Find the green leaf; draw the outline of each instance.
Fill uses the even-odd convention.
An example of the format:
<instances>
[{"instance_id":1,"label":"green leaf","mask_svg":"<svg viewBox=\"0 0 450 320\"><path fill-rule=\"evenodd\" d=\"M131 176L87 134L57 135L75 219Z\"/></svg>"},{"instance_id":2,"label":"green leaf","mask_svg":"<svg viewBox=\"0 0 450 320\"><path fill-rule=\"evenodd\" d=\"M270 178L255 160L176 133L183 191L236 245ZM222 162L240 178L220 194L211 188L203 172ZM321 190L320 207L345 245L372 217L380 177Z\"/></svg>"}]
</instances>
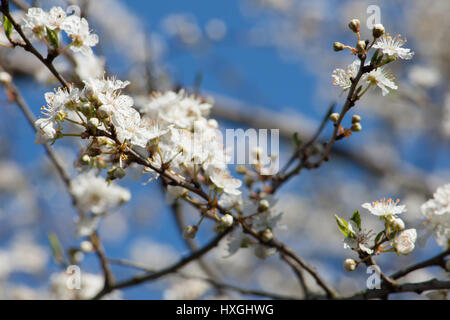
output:
<instances>
[{"instance_id":1,"label":"green leaf","mask_svg":"<svg viewBox=\"0 0 450 320\"><path fill-rule=\"evenodd\" d=\"M375 244L379 244L378 243L384 233L384 231L380 231L382 232L379 232L375 238L375 241L374 239Z\"/></svg>"},{"instance_id":2,"label":"green leaf","mask_svg":"<svg viewBox=\"0 0 450 320\"><path fill-rule=\"evenodd\" d=\"M3 22L5 33L5 34L9 40L10 39L12 34L13 28L11 21L4 15L3 18Z\"/></svg>"},{"instance_id":3,"label":"green leaf","mask_svg":"<svg viewBox=\"0 0 450 320\"><path fill-rule=\"evenodd\" d=\"M62 247L57 236L53 233L49 233L47 236L52 250L53 257L55 260L57 262L61 264L65 263L64 262L64 256Z\"/></svg>"},{"instance_id":4,"label":"green leaf","mask_svg":"<svg viewBox=\"0 0 450 320\"><path fill-rule=\"evenodd\" d=\"M361 220L359 210L356 210L350 220L351 220L356 223L357 226L360 232L361 229Z\"/></svg>"},{"instance_id":5,"label":"green leaf","mask_svg":"<svg viewBox=\"0 0 450 320\"><path fill-rule=\"evenodd\" d=\"M57 32L54 30L52 30L47 27L46 26L47 36L47 37L50 43L53 48L58 48L59 44L59 41L58 32Z\"/></svg>"},{"instance_id":6,"label":"green leaf","mask_svg":"<svg viewBox=\"0 0 450 320\"><path fill-rule=\"evenodd\" d=\"M352 233L351 232L348 227L348 222L344 219L341 218L336 215L335 216L337 223L338 227L341 232L345 237L350 237L348 236Z\"/></svg>"},{"instance_id":7,"label":"green leaf","mask_svg":"<svg viewBox=\"0 0 450 320\"><path fill-rule=\"evenodd\" d=\"M293 135L293 139L296 146L297 147L299 147L302 143L303 142L299 139L298 134L298 132L295 132Z\"/></svg>"},{"instance_id":8,"label":"green leaf","mask_svg":"<svg viewBox=\"0 0 450 320\"><path fill-rule=\"evenodd\" d=\"M380 50L381 49L377 49L371 59L371 65L376 65L376 64Z\"/></svg>"}]
</instances>

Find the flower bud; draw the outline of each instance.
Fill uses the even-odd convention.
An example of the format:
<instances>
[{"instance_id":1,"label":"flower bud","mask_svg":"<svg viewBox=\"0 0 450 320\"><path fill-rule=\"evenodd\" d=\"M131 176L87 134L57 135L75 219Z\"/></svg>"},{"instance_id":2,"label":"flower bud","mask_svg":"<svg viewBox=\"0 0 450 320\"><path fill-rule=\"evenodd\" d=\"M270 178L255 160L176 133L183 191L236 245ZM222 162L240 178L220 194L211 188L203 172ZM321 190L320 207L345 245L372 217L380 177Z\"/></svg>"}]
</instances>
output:
<instances>
[{"instance_id":1,"label":"flower bud","mask_svg":"<svg viewBox=\"0 0 450 320\"><path fill-rule=\"evenodd\" d=\"M88 125L89 127L93 129L98 127L99 126L99 122L98 118L91 118L90 120L89 118Z\"/></svg>"},{"instance_id":2,"label":"flower bud","mask_svg":"<svg viewBox=\"0 0 450 320\"><path fill-rule=\"evenodd\" d=\"M187 225L189 226L186 226L183 232L183 238L186 239L194 239L198 230L198 228L197 226L193 226Z\"/></svg>"},{"instance_id":3,"label":"flower bud","mask_svg":"<svg viewBox=\"0 0 450 320\"><path fill-rule=\"evenodd\" d=\"M357 19L352 19L349 24L349 27L352 31L356 33L360 31L360 21Z\"/></svg>"},{"instance_id":4,"label":"flower bud","mask_svg":"<svg viewBox=\"0 0 450 320\"><path fill-rule=\"evenodd\" d=\"M359 123L360 123L361 119L362 118L358 115L353 115L352 120L352 124Z\"/></svg>"},{"instance_id":5,"label":"flower bud","mask_svg":"<svg viewBox=\"0 0 450 320\"><path fill-rule=\"evenodd\" d=\"M234 219L230 214L225 214L220 220L221 224L225 227L231 227L233 225Z\"/></svg>"},{"instance_id":6,"label":"flower bud","mask_svg":"<svg viewBox=\"0 0 450 320\"><path fill-rule=\"evenodd\" d=\"M236 168L236 172L239 174L245 174L247 171L246 167L243 165L238 165Z\"/></svg>"},{"instance_id":7,"label":"flower bud","mask_svg":"<svg viewBox=\"0 0 450 320\"><path fill-rule=\"evenodd\" d=\"M445 265L445 269L449 272L450 272L450 259L446 261Z\"/></svg>"},{"instance_id":8,"label":"flower bud","mask_svg":"<svg viewBox=\"0 0 450 320\"><path fill-rule=\"evenodd\" d=\"M84 154L81 158L81 162L84 164L89 164L91 160L92 159L88 156L90 155Z\"/></svg>"},{"instance_id":9,"label":"flower bud","mask_svg":"<svg viewBox=\"0 0 450 320\"><path fill-rule=\"evenodd\" d=\"M385 34L385 30L383 25L381 24L375 24L372 31L373 35L374 38L376 39L384 35Z\"/></svg>"},{"instance_id":10,"label":"flower bud","mask_svg":"<svg viewBox=\"0 0 450 320\"><path fill-rule=\"evenodd\" d=\"M81 252L82 251L87 253L92 252L93 252L94 248L93 249L93 244L89 241L82 241L80 245Z\"/></svg>"},{"instance_id":11,"label":"flower bud","mask_svg":"<svg viewBox=\"0 0 450 320\"><path fill-rule=\"evenodd\" d=\"M344 269L349 272L354 271L356 269L357 265L356 261L353 259L352 259L349 258L344 261Z\"/></svg>"},{"instance_id":12,"label":"flower bud","mask_svg":"<svg viewBox=\"0 0 450 320\"><path fill-rule=\"evenodd\" d=\"M394 230L401 231L405 229L405 224L402 219L398 218L396 218L391 222L391 226Z\"/></svg>"},{"instance_id":13,"label":"flower bud","mask_svg":"<svg viewBox=\"0 0 450 320\"><path fill-rule=\"evenodd\" d=\"M1 72L0 73L0 83L3 85L9 85L7 84L11 83L12 79L11 75L8 73L3 71Z\"/></svg>"},{"instance_id":14,"label":"flower bud","mask_svg":"<svg viewBox=\"0 0 450 320\"><path fill-rule=\"evenodd\" d=\"M264 230L261 235L261 239L265 242L268 242L272 240L273 238L273 234L271 229L268 228Z\"/></svg>"},{"instance_id":15,"label":"flower bud","mask_svg":"<svg viewBox=\"0 0 450 320\"><path fill-rule=\"evenodd\" d=\"M336 51L336 52L344 50L345 48L344 44L343 44L339 42L334 42L333 47L334 51Z\"/></svg>"},{"instance_id":16,"label":"flower bud","mask_svg":"<svg viewBox=\"0 0 450 320\"><path fill-rule=\"evenodd\" d=\"M337 120L338 122L340 116L339 113L332 113L329 117L330 121L334 122L332 123L337 123Z\"/></svg>"},{"instance_id":17,"label":"flower bud","mask_svg":"<svg viewBox=\"0 0 450 320\"><path fill-rule=\"evenodd\" d=\"M267 211L270 207L270 206L269 202L265 199L264 199L259 202L258 211L261 212Z\"/></svg>"},{"instance_id":18,"label":"flower bud","mask_svg":"<svg viewBox=\"0 0 450 320\"><path fill-rule=\"evenodd\" d=\"M364 51L366 47L366 42L362 40L360 42L359 40L356 46L356 48L360 53Z\"/></svg>"},{"instance_id":19,"label":"flower bud","mask_svg":"<svg viewBox=\"0 0 450 320\"><path fill-rule=\"evenodd\" d=\"M359 123L354 123L351 128L351 131L356 132L360 132L362 129L362 127L360 123L358 122Z\"/></svg>"},{"instance_id":20,"label":"flower bud","mask_svg":"<svg viewBox=\"0 0 450 320\"><path fill-rule=\"evenodd\" d=\"M118 167L120 168L116 168L113 173L115 178L121 179L126 176L126 171L122 168Z\"/></svg>"},{"instance_id":21,"label":"flower bud","mask_svg":"<svg viewBox=\"0 0 450 320\"><path fill-rule=\"evenodd\" d=\"M413 251L415 247L415 242L417 238L417 233L415 229L407 229L409 230L404 230L397 234L394 240L394 241L393 245L397 253L400 254L406 255Z\"/></svg>"}]
</instances>

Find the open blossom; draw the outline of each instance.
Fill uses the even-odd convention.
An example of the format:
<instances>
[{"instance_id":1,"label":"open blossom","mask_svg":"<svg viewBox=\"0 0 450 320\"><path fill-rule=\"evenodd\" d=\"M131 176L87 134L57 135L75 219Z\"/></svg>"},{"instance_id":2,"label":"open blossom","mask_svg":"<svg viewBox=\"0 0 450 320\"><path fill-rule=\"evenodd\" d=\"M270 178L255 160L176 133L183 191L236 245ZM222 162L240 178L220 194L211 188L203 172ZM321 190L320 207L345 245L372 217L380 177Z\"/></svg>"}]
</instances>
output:
<instances>
[{"instance_id":1,"label":"open blossom","mask_svg":"<svg viewBox=\"0 0 450 320\"><path fill-rule=\"evenodd\" d=\"M45 28L48 22L48 13L43 10L44 9L38 8L29 8L23 19L21 25L22 29L26 36L31 37L35 37L39 38L44 35L46 32Z\"/></svg>"},{"instance_id":2,"label":"open blossom","mask_svg":"<svg viewBox=\"0 0 450 320\"><path fill-rule=\"evenodd\" d=\"M90 211L95 214L102 214L108 209L113 208L121 204L130 200L131 196L129 191L121 187L114 184L108 184L104 178L95 175L94 171L88 171L90 172L83 173L77 176L71 183L71 189L78 202L79 206L85 211Z\"/></svg>"},{"instance_id":3,"label":"open blossom","mask_svg":"<svg viewBox=\"0 0 450 320\"><path fill-rule=\"evenodd\" d=\"M406 41L399 38L399 36L395 37L389 36L391 35L386 34L377 41L373 47L381 50L383 54L390 56L398 57L402 59L406 59L407 60L412 58L414 54L410 49L402 47Z\"/></svg>"},{"instance_id":4,"label":"open blossom","mask_svg":"<svg viewBox=\"0 0 450 320\"><path fill-rule=\"evenodd\" d=\"M64 22L65 21L67 16L64 10L60 7L55 7L51 8L47 16L47 20L46 27L47 27L52 30L59 29L61 29Z\"/></svg>"},{"instance_id":5,"label":"open blossom","mask_svg":"<svg viewBox=\"0 0 450 320\"><path fill-rule=\"evenodd\" d=\"M404 205L399 205L397 204L401 201L398 199L395 201L391 199L387 199L387 201L384 197L382 200L376 201L372 203L365 203L361 206L368 210L373 214L377 216L384 216L382 217L393 215L400 214L407 211L406 206Z\"/></svg>"},{"instance_id":6,"label":"open blossom","mask_svg":"<svg viewBox=\"0 0 450 320\"><path fill-rule=\"evenodd\" d=\"M399 232L394 239L393 244L394 248L395 248L397 253L400 254L406 255L413 251L415 247L415 242L417 238L417 234L416 229L409 229Z\"/></svg>"},{"instance_id":7,"label":"open blossom","mask_svg":"<svg viewBox=\"0 0 450 320\"><path fill-rule=\"evenodd\" d=\"M125 113L116 112L113 116L113 123L115 126L117 137L120 142L129 141L133 145L139 146L145 148L148 142L165 134L169 131L169 128L164 129L160 129L157 123L152 124L147 119L141 119L140 115L134 108L129 108L129 110Z\"/></svg>"},{"instance_id":8,"label":"open blossom","mask_svg":"<svg viewBox=\"0 0 450 320\"><path fill-rule=\"evenodd\" d=\"M428 234L433 234L438 244L444 247L448 247L450 239L450 184L446 184L446 185L439 187L434 194L433 198L424 203L421 207L422 214L427 218L426 227Z\"/></svg>"},{"instance_id":9,"label":"open blossom","mask_svg":"<svg viewBox=\"0 0 450 320\"><path fill-rule=\"evenodd\" d=\"M356 77L358 70L360 66L360 60L355 60L353 63L348 66L346 70L338 68L334 70L332 76L334 80L333 85L341 87L344 91L350 88L352 84L351 79Z\"/></svg>"},{"instance_id":10,"label":"open blossom","mask_svg":"<svg viewBox=\"0 0 450 320\"><path fill-rule=\"evenodd\" d=\"M96 46L99 40L97 34L91 34L89 29L89 25L86 19L78 17L79 16L72 15L65 20L63 24L63 29L72 40L71 49L75 52L81 51L80 52L86 55L91 55L92 51L91 47Z\"/></svg>"},{"instance_id":11,"label":"open blossom","mask_svg":"<svg viewBox=\"0 0 450 320\"><path fill-rule=\"evenodd\" d=\"M218 169L214 169L210 175L209 176L210 179L214 184L217 188L222 189L226 193L228 193L232 195L237 195L241 194L241 191L237 189L242 185L242 184L241 180L235 179L231 176L230 175L228 171Z\"/></svg>"},{"instance_id":12,"label":"open blossom","mask_svg":"<svg viewBox=\"0 0 450 320\"><path fill-rule=\"evenodd\" d=\"M49 92L45 94L46 106L42 107L41 112L46 117L35 120L35 126L37 130L35 144L41 144L54 141L57 134L56 126L67 117L71 107L79 103L79 90L75 88L70 87L66 89L59 88L56 92Z\"/></svg>"},{"instance_id":13,"label":"open blossom","mask_svg":"<svg viewBox=\"0 0 450 320\"><path fill-rule=\"evenodd\" d=\"M28 37L37 38L48 37L48 30L53 30L58 32L63 30L72 41L70 47L72 51L77 52L79 51L85 55L91 55L92 51L91 47L95 46L99 40L97 34L91 34L87 20L75 15L68 16L61 7L52 7L49 12L47 12L40 8L29 8L22 21L21 26L24 32Z\"/></svg>"},{"instance_id":14,"label":"open blossom","mask_svg":"<svg viewBox=\"0 0 450 320\"><path fill-rule=\"evenodd\" d=\"M370 83L379 87L382 91L382 95L384 96L388 94L390 89L391 90L397 90L398 88L394 81L394 76L388 71L380 67L370 72L365 78L366 81Z\"/></svg>"},{"instance_id":15,"label":"open blossom","mask_svg":"<svg viewBox=\"0 0 450 320\"><path fill-rule=\"evenodd\" d=\"M372 254L374 250L370 249L369 241L371 240L372 236L371 232L364 231L359 228L354 221L349 221L348 228L351 233L350 236L344 239L344 249L360 249L368 254Z\"/></svg>"}]
</instances>

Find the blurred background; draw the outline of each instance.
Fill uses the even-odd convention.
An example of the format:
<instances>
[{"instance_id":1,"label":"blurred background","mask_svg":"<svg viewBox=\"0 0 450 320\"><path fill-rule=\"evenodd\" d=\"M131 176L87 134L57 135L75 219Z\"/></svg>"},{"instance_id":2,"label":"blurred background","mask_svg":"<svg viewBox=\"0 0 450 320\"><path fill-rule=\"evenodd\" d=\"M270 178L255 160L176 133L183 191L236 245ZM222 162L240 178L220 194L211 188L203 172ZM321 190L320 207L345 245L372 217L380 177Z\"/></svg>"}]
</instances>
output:
<instances>
[{"instance_id":1,"label":"blurred background","mask_svg":"<svg viewBox=\"0 0 450 320\"><path fill-rule=\"evenodd\" d=\"M77 57L77 77L112 75L132 83L126 92L137 100L153 91L180 88L214 99L215 103L212 113L222 128L257 128L280 129L281 141L280 164L285 164L293 150L292 136L296 131L302 139L310 138L333 102L340 109L345 98L332 83L331 73L336 68L344 68L354 60L347 52L333 53L332 42L337 41L353 45L354 39L347 26L351 18L361 19L363 37L371 34L366 25L368 5L378 5L381 10L381 22L390 34L400 34L408 39L407 47L416 52L413 59L392 64L399 89L384 97L376 90L365 96L351 112L361 116L363 131L335 145L330 161L317 170L303 172L284 186L277 195L277 210L284 213L281 227L275 234L318 270L328 282L345 295L366 288L367 271L363 266L352 273L345 273L341 262L353 253L343 249L342 236L335 225L334 214L347 218L364 203L384 197L400 198L409 211L401 216L408 226L420 229L423 218L419 208L439 186L450 181L450 88L448 84L450 49L450 21L447 16L450 6L448 0L375 1L289 0L169 1L110 0L68 1L35 1L41 7L78 5L101 41L94 49L96 58ZM40 145L34 145L34 133L17 106L2 91L0 98L0 299L66 298L57 288L57 276L63 269L53 260L48 234L55 234L65 251L78 248L82 239L76 237L75 213L63 185ZM132 201L111 213L101 222L100 233L108 257L132 260L154 269L159 269L176 261L190 250L181 236L177 222L158 182L142 186L146 179L137 172L119 182L132 191ZM251 250L242 250L230 257L226 257L226 241L204 258L225 283L301 297L302 292L291 270L275 255L263 260L257 259ZM36 59L23 50L0 47L0 65L11 74L36 117L45 103L44 94L59 85ZM111 297L130 299L256 298L217 289L202 281L171 276L116 293ZM376 258L383 271L389 274L402 267L432 256L441 250L431 238L409 255L397 257L393 252ZM72 177L77 176L73 165L80 147L77 140L58 140L54 147ZM100 269L94 253L76 257L83 273L100 275ZM421 281L441 275L438 269L431 268L412 273L403 281ZM70 80L74 66L64 57L58 57L55 66ZM212 224L207 222L200 229L196 242L201 245L213 237ZM125 279L139 271L128 267L114 265L113 269L118 279ZM361 208L364 228L378 230L377 221ZM197 215L190 207L181 206L184 223L195 223ZM190 274L204 275L204 270L194 262L182 270ZM18 18L30 2L22 0L12 7ZM426 298L415 294L401 294L391 298ZM324 140L330 136L332 128L330 124L320 137ZM0 42L7 43L2 30ZM314 289L314 280L307 279Z\"/></svg>"}]
</instances>

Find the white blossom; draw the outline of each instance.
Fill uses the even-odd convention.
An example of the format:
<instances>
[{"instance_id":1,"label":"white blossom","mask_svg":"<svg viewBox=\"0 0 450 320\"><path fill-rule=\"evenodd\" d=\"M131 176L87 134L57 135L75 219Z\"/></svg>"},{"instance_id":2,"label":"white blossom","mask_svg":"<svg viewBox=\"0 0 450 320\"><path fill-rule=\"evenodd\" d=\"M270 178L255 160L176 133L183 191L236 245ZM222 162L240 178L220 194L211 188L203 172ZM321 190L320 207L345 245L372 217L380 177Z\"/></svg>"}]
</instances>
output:
<instances>
[{"instance_id":1,"label":"white blossom","mask_svg":"<svg viewBox=\"0 0 450 320\"><path fill-rule=\"evenodd\" d=\"M121 204L130 200L131 196L129 191L112 183L108 184L104 178L95 175L94 171L88 171L90 172L83 173L77 176L71 183L71 188L72 192L76 198L79 206L85 211L90 211L96 214L102 214L108 209L113 208Z\"/></svg>"},{"instance_id":2,"label":"white blossom","mask_svg":"<svg viewBox=\"0 0 450 320\"><path fill-rule=\"evenodd\" d=\"M373 47L381 50L383 54L390 56L398 57L402 59L406 59L407 60L412 58L414 54L410 49L401 47L407 42L399 38L399 36L393 37L388 34L386 34L377 41Z\"/></svg>"},{"instance_id":3,"label":"white blossom","mask_svg":"<svg viewBox=\"0 0 450 320\"><path fill-rule=\"evenodd\" d=\"M75 52L81 51L80 52L86 55L90 55L93 53L91 47L95 46L99 40L97 34L91 34L89 29L89 25L86 19L78 17L79 16L72 15L65 20L62 27L67 34L72 40L71 49Z\"/></svg>"},{"instance_id":4,"label":"white blossom","mask_svg":"<svg viewBox=\"0 0 450 320\"><path fill-rule=\"evenodd\" d=\"M371 213L377 216L381 216L383 217L393 215L400 214L407 211L406 206L404 205L398 205L400 201L399 198L395 201L391 199L387 199L387 200L384 198L380 200L372 203L365 203L361 206L366 209Z\"/></svg>"},{"instance_id":5,"label":"white blossom","mask_svg":"<svg viewBox=\"0 0 450 320\"><path fill-rule=\"evenodd\" d=\"M355 78L357 74L361 64L360 60L355 60L348 66L346 70L339 68L335 69L332 74L333 80L334 78L333 85L341 87L344 91L350 88L352 84L351 79Z\"/></svg>"},{"instance_id":6,"label":"white blossom","mask_svg":"<svg viewBox=\"0 0 450 320\"><path fill-rule=\"evenodd\" d=\"M241 194L241 191L237 189L242 185L241 181L232 177L229 172L224 170L218 169L214 169L209 175L210 180L212 181L217 188L221 189L226 193L233 195L237 195Z\"/></svg>"},{"instance_id":7,"label":"white blossom","mask_svg":"<svg viewBox=\"0 0 450 320\"><path fill-rule=\"evenodd\" d=\"M371 71L365 78L365 80L371 84L378 86L382 91L382 95L384 96L388 94L390 89L391 90L397 90L398 88L394 81L394 77L390 72L386 70L381 67Z\"/></svg>"},{"instance_id":8,"label":"white blossom","mask_svg":"<svg viewBox=\"0 0 450 320\"><path fill-rule=\"evenodd\" d=\"M429 234L433 234L438 244L444 247L448 247L450 236L450 184L446 184L446 185L439 187L434 194L433 198L424 203L421 207L422 214L427 218L426 227Z\"/></svg>"},{"instance_id":9,"label":"white blossom","mask_svg":"<svg viewBox=\"0 0 450 320\"><path fill-rule=\"evenodd\" d=\"M370 248L369 241L371 240L372 236L371 232L364 231L359 228L354 221L349 221L348 227L350 231L350 235L344 239L344 248L347 249L355 249L353 250L359 249L369 254L373 254L373 250Z\"/></svg>"}]
</instances>

